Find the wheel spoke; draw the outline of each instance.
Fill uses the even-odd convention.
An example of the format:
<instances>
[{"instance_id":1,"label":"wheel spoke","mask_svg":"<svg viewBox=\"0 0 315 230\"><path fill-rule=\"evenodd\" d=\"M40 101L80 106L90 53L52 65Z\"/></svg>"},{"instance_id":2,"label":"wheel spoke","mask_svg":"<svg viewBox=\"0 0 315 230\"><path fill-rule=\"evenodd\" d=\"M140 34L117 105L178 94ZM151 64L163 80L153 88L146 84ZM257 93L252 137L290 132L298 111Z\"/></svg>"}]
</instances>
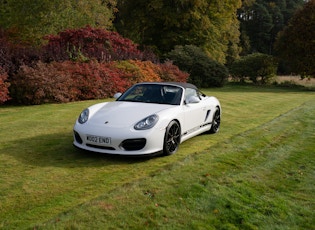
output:
<instances>
[{"instance_id":1,"label":"wheel spoke","mask_svg":"<svg viewBox=\"0 0 315 230\"><path fill-rule=\"evenodd\" d=\"M220 116L219 112L217 112L214 119L214 128L217 130L219 128L220 124Z\"/></svg>"},{"instance_id":2,"label":"wheel spoke","mask_svg":"<svg viewBox=\"0 0 315 230\"><path fill-rule=\"evenodd\" d=\"M210 130L210 133L214 133L218 132L218 131L220 127L221 117L220 110L217 109L214 114L212 122L212 126Z\"/></svg>"},{"instance_id":3,"label":"wheel spoke","mask_svg":"<svg viewBox=\"0 0 315 230\"><path fill-rule=\"evenodd\" d=\"M170 129L168 134L167 137L166 145L168 150L171 152L175 151L177 148L179 144L179 136L180 138L179 130L179 126L174 124Z\"/></svg>"}]
</instances>

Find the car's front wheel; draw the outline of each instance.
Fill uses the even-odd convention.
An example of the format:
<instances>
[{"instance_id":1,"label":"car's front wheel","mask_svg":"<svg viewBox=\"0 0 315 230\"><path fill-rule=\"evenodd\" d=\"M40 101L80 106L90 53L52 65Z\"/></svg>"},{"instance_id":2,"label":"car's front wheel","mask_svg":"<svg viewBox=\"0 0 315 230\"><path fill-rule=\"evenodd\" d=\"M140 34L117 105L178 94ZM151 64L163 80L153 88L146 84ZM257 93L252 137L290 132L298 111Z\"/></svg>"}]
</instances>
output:
<instances>
[{"instance_id":1,"label":"car's front wheel","mask_svg":"<svg viewBox=\"0 0 315 230\"><path fill-rule=\"evenodd\" d=\"M215 112L214 113L211 127L209 131L211 133L217 133L219 131L221 120L221 114L219 108L216 108Z\"/></svg>"},{"instance_id":2,"label":"car's front wheel","mask_svg":"<svg viewBox=\"0 0 315 230\"><path fill-rule=\"evenodd\" d=\"M171 121L167 127L166 130L164 140L163 151L164 155L171 155L175 153L178 149L180 142L181 135L181 131L179 123L176 121Z\"/></svg>"}]
</instances>

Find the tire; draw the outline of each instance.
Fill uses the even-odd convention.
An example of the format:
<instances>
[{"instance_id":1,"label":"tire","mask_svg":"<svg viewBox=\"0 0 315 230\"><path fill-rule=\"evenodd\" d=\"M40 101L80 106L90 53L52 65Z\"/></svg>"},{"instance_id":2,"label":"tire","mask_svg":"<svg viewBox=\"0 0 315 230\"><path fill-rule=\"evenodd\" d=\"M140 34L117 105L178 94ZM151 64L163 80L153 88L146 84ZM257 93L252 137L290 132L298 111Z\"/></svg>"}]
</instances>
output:
<instances>
[{"instance_id":1,"label":"tire","mask_svg":"<svg viewBox=\"0 0 315 230\"><path fill-rule=\"evenodd\" d=\"M164 140L163 149L163 154L167 156L170 155L174 154L178 149L180 143L181 137L181 131L180 126L178 122L173 120L173 121L170 122L166 129Z\"/></svg>"},{"instance_id":2,"label":"tire","mask_svg":"<svg viewBox=\"0 0 315 230\"><path fill-rule=\"evenodd\" d=\"M220 127L221 119L221 115L220 110L221 109L217 108L216 109L213 116L211 128L210 127L209 133L213 134L218 132Z\"/></svg>"}]
</instances>

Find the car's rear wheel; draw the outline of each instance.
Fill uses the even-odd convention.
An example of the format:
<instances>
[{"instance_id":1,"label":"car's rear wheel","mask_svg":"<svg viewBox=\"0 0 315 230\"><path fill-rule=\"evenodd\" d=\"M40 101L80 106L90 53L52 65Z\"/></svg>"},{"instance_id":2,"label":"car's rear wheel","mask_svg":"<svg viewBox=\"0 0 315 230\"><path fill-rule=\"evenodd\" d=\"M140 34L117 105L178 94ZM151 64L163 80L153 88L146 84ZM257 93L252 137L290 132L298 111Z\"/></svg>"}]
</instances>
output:
<instances>
[{"instance_id":1,"label":"car's rear wheel","mask_svg":"<svg viewBox=\"0 0 315 230\"><path fill-rule=\"evenodd\" d=\"M219 131L221 120L221 114L219 108L216 108L216 109L213 116L212 125L209 131L211 133L217 133Z\"/></svg>"},{"instance_id":2,"label":"car's rear wheel","mask_svg":"<svg viewBox=\"0 0 315 230\"><path fill-rule=\"evenodd\" d=\"M167 127L166 130L164 139L163 152L164 155L171 155L175 153L178 149L180 142L181 135L181 131L179 123L176 121L171 121Z\"/></svg>"}]
</instances>

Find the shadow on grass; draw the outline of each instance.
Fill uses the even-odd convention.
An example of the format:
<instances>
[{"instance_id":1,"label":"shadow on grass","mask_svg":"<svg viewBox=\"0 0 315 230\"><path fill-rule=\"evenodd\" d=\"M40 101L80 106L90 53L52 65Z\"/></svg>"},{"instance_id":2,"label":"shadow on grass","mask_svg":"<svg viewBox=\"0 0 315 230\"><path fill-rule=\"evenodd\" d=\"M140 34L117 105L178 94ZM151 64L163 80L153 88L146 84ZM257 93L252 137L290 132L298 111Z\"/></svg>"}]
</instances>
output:
<instances>
[{"instance_id":1,"label":"shadow on grass","mask_svg":"<svg viewBox=\"0 0 315 230\"><path fill-rule=\"evenodd\" d=\"M130 164L144 162L156 157L155 155L145 156L127 156L117 155L98 153L81 150L73 146L73 139L72 134L66 133L58 133L33 137L24 139L20 139L17 141L6 143L4 145L0 143L0 155L6 155L10 158L14 157L18 161L24 164L32 165L42 167L47 167L51 166L56 167L68 167L72 168L77 167L103 167L107 165L124 164Z\"/></svg>"}]
</instances>

